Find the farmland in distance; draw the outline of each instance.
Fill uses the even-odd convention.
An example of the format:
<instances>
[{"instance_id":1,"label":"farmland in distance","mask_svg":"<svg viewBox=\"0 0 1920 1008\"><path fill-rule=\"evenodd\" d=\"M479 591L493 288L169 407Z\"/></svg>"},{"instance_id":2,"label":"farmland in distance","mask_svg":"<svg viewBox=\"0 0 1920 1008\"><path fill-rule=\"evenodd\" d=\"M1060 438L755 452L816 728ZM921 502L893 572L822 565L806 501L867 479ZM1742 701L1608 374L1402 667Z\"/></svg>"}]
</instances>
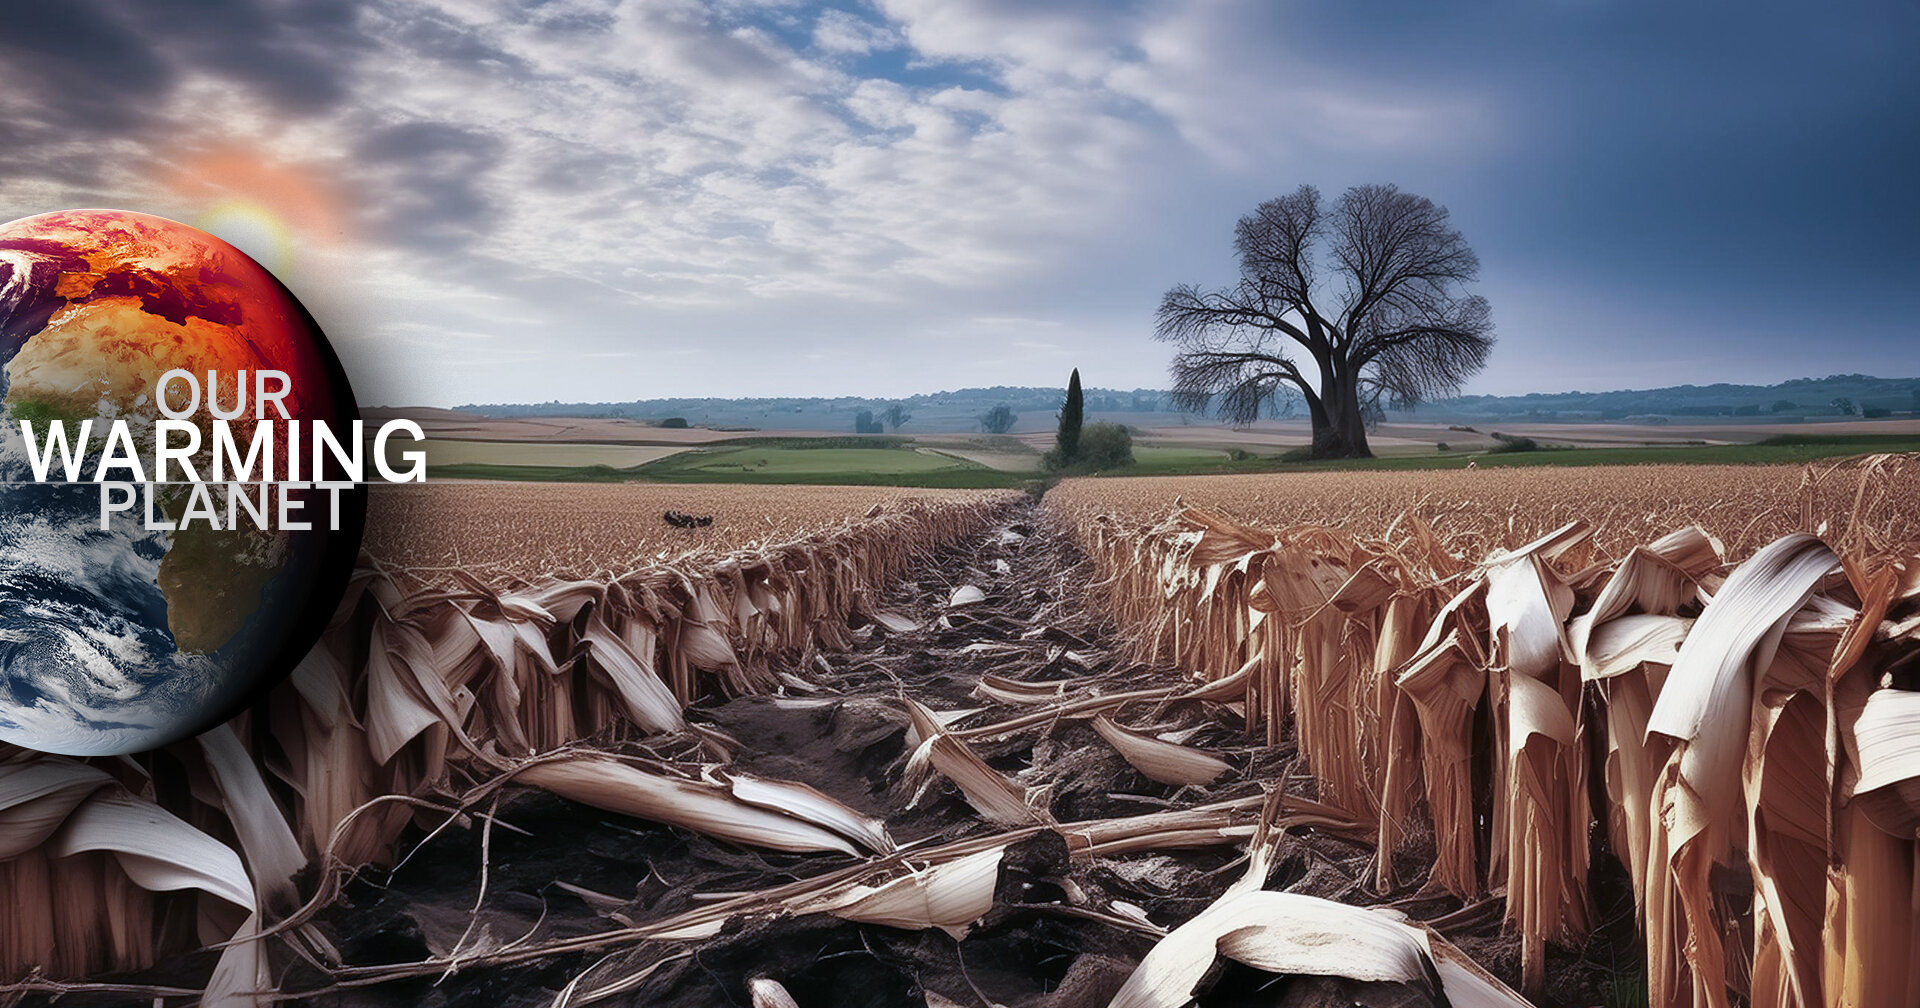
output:
<instances>
[{"instance_id":1,"label":"farmland in distance","mask_svg":"<svg viewBox=\"0 0 1920 1008\"><path fill-rule=\"evenodd\" d=\"M571 484L461 482L378 486L372 494L365 551L382 564L411 569L448 568L512 577L575 576L601 571L624 572L692 554L789 541L861 518L874 508L969 495L975 492L874 486ZM662 520L668 510L713 520L704 527L677 528Z\"/></svg>"}]
</instances>

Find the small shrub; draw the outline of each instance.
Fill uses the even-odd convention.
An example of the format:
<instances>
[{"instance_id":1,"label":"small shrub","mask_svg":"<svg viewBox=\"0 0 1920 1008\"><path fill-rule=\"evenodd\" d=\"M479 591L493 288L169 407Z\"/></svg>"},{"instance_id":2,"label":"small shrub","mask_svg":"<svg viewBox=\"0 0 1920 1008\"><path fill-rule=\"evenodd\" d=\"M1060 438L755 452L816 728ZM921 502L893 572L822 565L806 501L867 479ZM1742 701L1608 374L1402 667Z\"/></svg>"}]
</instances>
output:
<instances>
[{"instance_id":1,"label":"small shrub","mask_svg":"<svg viewBox=\"0 0 1920 1008\"><path fill-rule=\"evenodd\" d=\"M1103 422L1087 425L1082 429L1080 439L1080 462L1093 470L1113 468L1134 464L1130 431L1126 427L1115 423Z\"/></svg>"},{"instance_id":2,"label":"small shrub","mask_svg":"<svg viewBox=\"0 0 1920 1008\"><path fill-rule=\"evenodd\" d=\"M680 429L685 429L690 426L688 420L683 417L669 417L658 422L659 428Z\"/></svg>"},{"instance_id":3,"label":"small shrub","mask_svg":"<svg viewBox=\"0 0 1920 1008\"><path fill-rule=\"evenodd\" d=\"M1488 453L1502 453L1529 452L1541 450L1542 446L1532 438L1528 437L1505 435L1494 431L1491 436L1496 440L1495 444L1488 449Z\"/></svg>"},{"instance_id":4,"label":"small shrub","mask_svg":"<svg viewBox=\"0 0 1920 1008\"><path fill-rule=\"evenodd\" d=\"M1447 452L1451 450L1450 445L1446 442L1442 441L1437 443L1436 447L1438 452Z\"/></svg>"},{"instance_id":5,"label":"small shrub","mask_svg":"<svg viewBox=\"0 0 1920 1008\"><path fill-rule=\"evenodd\" d=\"M1058 445L1042 455L1042 466L1048 471L1070 473L1086 473L1132 465L1135 460L1132 453L1131 432L1123 425L1112 423L1095 423L1084 426L1080 433L1078 454L1069 460Z\"/></svg>"}]
</instances>

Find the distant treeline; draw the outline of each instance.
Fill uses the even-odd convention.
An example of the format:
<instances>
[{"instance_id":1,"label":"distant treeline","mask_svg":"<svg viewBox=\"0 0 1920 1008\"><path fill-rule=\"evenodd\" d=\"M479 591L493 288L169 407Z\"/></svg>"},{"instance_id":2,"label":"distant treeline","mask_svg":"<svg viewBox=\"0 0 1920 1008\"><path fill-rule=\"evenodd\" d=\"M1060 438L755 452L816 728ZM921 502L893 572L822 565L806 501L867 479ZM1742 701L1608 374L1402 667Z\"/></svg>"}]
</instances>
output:
<instances>
[{"instance_id":1,"label":"distant treeline","mask_svg":"<svg viewBox=\"0 0 1920 1008\"><path fill-rule=\"evenodd\" d=\"M1526 418L1548 420L1651 420L1659 418L1829 418L1843 416L1886 416L1920 410L1920 378L1882 378L1856 374L1790 380L1774 385L1683 385L1657 389L1592 392L1537 393L1519 396L1467 396L1422 407L1413 415L1423 418Z\"/></svg>"},{"instance_id":2,"label":"distant treeline","mask_svg":"<svg viewBox=\"0 0 1920 1008\"><path fill-rule=\"evenodd\" d=\"M1788 420L1845 416L1887 416L1920 411L1920 378L1885 378L1851 374L1789 380L1775 385L1711 384L1621 391L1536 393L1517 396L1465 396L1421 406L1411 413L1392 413L1390 419L1455 420L1525 419L1570 422L1616 420L1651 421L1722 417ZM608 417L655 421L676 417L701 426L737 426L767 429L851 429L860 410L879 412L896 403L914 417L904 432L967 428L976 417L1004 404L1018 414L1052 415L1061 407L1061 388L1003 386L953 390L894 399L859 397L666 398L615 402L560 402L462 405L461 411L496 417ZM1166 390L1090 388L1084 391L1087 414L1166 413L1168 424L1181 422ZM1275 415L1289 415L1282 405Z\"/></svg>"},{"instance_id":3,"label":"distant treeline","mask_svg":"<svg viewBox=\"0 0 1920 1008\"><path fill-rule=\"evenodd\" d=\"M899 398L835 397L670 398L596 403L555 401L521 404L474 404L455 407L462 411L496 417L565 416L649 419L683 416L698 424L795 414L856 414L862 410L880 410L897 403L916 415L981 412L1003 404L1018 412L1051 412L1060 408L1063 389L1039 387L994 387L961 389ZM1089 389L1084 393L1088 409L1109 412L1161 412L1170 410L1166 391L1151 389Z\"/></svg>"}]
</instances>

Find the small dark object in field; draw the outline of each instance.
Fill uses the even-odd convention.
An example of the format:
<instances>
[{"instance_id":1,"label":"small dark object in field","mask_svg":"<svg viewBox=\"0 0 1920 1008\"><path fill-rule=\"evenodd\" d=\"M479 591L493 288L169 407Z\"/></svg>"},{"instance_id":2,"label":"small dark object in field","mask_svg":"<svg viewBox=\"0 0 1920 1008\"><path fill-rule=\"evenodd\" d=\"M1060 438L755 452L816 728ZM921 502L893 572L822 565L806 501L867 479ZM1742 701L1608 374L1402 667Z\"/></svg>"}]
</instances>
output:
<instances>
[{"instance_id":1,"label":"small dark object in field","mask_svg":"<svg viewBox=\"0 0 1920 1008\"><path fill-rule=\"evenodd\" d=\"M1499 432L1492 432L1490 436L1495 439L1496 443L1487 449L1488 453L1502 453L1529 452L1543 450L1547 446L1542 445L1533 438L1503 434Z\"/></svg>"},{"instance_id":2,"label":"small dark object in field","mask_svg":"<svg viewBox=\"0 0 1920 1008\"><path fill-rule=\"evenodd\" d=\"M701 528L710 526L713 521L712 515L696 516L673 510L669 510L663 513L663 520L670 525L680 528Z\"/></svg>"}]
</instances>

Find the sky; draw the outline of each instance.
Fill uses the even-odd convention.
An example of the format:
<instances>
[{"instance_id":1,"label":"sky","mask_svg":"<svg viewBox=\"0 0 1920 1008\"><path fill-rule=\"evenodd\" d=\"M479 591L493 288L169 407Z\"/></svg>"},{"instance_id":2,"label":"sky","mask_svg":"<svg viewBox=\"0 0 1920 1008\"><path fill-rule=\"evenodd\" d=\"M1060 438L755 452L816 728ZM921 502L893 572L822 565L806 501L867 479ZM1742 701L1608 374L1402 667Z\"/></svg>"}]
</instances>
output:
<instances>
[{"instance_id":1,"label":"sky","mask_svg":"<svg viewBox=\"0 0 1920 1008\"><path fill-rule=\"evenodd\" d=\"M1920 287L1920 59L1920 4L1776 5L1537 0L1464 4L1196 0L1111 4L1074 0L877 0L845 3L424 0L66 0L15 6L0 37L0 220L80 205L142 210L193 223L235 242L278 273L323 322L364 404L627 400L671 396L895 396L969 386L1059 384L1074 366L1092 387L1164 387L1170 348L1151 339L1153 306L1170 285L1231 281L1233 222L1262 201L1309 182L1333 197L1350 185L1387 181L1440 202L1479 253L1499 344L1468 392L1495 394L1777 380L1837 373L1920 375L1920 333L1908 297Z\"/></svg>"}]
</instances>

